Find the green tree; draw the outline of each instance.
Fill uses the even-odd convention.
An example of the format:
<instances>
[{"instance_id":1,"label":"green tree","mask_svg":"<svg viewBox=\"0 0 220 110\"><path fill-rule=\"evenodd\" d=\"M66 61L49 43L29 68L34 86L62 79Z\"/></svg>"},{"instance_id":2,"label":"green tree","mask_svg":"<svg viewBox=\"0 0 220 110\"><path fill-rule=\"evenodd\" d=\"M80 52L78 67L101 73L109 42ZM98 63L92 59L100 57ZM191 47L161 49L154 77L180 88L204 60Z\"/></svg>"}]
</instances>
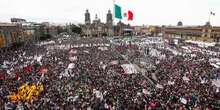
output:
<instances>
[{"instance_id":1,"label":"green tree","mask_svg":"<svg viewBox=\"0 0 220 110\"><path fill-rule=\"evenodd\" d=\"M57 33L59 34L65 32L66 32L64 28L60 26L57 26Z\"/></svg>"},{"instance_id":2,"label":"green tree","mask_svg":"<svg viewBox=\"0 0 220 110\"><path fill-rule=\"evenodd\" d=\"M70 27L72 31L73 32L79 34L81 34L82 30L81 27L78 26L74 24L73 23Z\"/></svg>"}]
</instances>

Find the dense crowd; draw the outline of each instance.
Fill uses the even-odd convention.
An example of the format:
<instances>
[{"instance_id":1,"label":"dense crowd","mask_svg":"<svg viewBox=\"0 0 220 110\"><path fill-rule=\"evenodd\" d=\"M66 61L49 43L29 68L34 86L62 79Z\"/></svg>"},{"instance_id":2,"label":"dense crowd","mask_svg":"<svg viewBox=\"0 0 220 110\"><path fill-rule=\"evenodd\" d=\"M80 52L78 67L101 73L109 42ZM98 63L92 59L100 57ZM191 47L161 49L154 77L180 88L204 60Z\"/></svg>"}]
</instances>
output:
<instances>
[{"instance_id":1,"label":"dense crowd","mask_svg":"<svg viewBox=\"0 0 220 110\"><path fill-rule=\"evenodd\" d=\"M99 38L71 38L67 36L61 36L51 41L34 44L28 44L21 47L15 51L10 51L0 54L0 61L1 65L0 74L0 109L13 109L24 110L37 109L41 110L46 109L65 110L74 109L78 110L82 109L106 110L146 110L151 109L166 110L180 109L178 110L193 109L199 110L206 109L215 110L220 108L220 95L219 88L211 81L220 79L219 69L212 66L209 61L211 56L198 51L193 58L190 54L176 55L164 47L169 47L177 51L184 52L180 47L175 47L164 44L157 45L153 44L141 45L132 42L126 43L122 41L115 43L115 39ZM44 91L39 95L37 99L29 102L25 101L13 101L8 98L12 93L17 91L19 87L26 83L37 83L41 82L44 87ZM125 72L121 64L135 63L138 67L138 73L134 74L124 74ZM149 65L140 65L137 59L143 59L155 68L147 68ZM152 49L158 50L161 55L153 55ZM41 68L47 68L48 71L44 74L40 73ZM146 53L144 48L148 48ZM163 58L159 57L163 54ZM214 56L218 58L219 56Z\"/></svg>"},{"instance_id":2,"label":"dense crowd","mask_svg":"<svg viewBox=\"0 0 220 110\"><path fill-rule=\"evenodd\" d=\"M150 61L155 65L153 69L147 69L148 76L153 81L156 86L154 88L148 89L148 92L152 94L146 96L147 102L147 106L150 107L153 101L153 105L157 105L158 108L165 109L219 109L220 105L220 98L219 85L213 85L213 80L219 80L220 76L218 67L215 67L210 64L210 59L214 57L219 59L219 54L215 54L205 53L201 51L191 52L187 54L182 51L184 51L182 48L165 44L161 47L157 45L147 45L146 48L153 48L159 50L160 54L157 56L148 55L146 59L150 59L154 61ZM119 46L119 50L122 54L126 54L126 51L131 51L130 45L126 46ZM212 51L218 53L218 50L211 48L203 49L206 52ZM179 54L172 54L176 52L168 51L168 48L173 48L177 52L182 52ZM134 60L138 58L136 54L135 57L130 57L131 59L134 58ZM200 48L195 45L190 45L195 48ZM132 50L136 53L137 49ZM157 75L155 79L155 77L152 73ZM164 54L165 58L161 59ZM192 53L196 55L192 57Z\"/></svg>"}]
</instances>

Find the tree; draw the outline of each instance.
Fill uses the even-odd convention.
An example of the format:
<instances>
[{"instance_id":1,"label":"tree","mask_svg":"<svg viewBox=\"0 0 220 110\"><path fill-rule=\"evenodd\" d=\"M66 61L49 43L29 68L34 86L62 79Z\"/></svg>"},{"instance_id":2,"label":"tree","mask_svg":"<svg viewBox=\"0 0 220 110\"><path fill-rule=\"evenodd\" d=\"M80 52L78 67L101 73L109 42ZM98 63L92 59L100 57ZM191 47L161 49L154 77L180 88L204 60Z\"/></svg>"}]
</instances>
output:
<instances>
[{"instance_id":1,"label":"tree","mask_svg":"<svg viewBox=\"0 0 220 110\"><path fill-rule=\"evenodd\" d=\"M64 27L58 26L57 27L57 33L59 34L65 32L65 29L62 28Z\"/></svg>"},{"instance_id":2,"label":"tree","mask_svg":"<svg viewBox=\"0 0 220 110\"><path fill-rule=\"evenodd\" d=\"M51 38L52 36L50 34L46 33L44 34L40 37L40 40L46 40Z\"/></svg>"},{"instance_id":3,"label":"tree","mask_svg":"<svg viewBox=\"0 0 220 110\"><path fill-rule=\"evenodd\" d=\"M81 34L82 30L80 27L74 24L73 23L70 27L72 31L73 32L79 34Z\"/></svg>"},{"instance_id":4,"label":"tree","mask_svg":"<svg viewBox=\"0 0 220 110\"><path fill-rule=\"evenodd\" d=\"M106 38L107 34L106 32L101 34L103 35L101 36L105 36Z\"/></svg>"}]
</instances>

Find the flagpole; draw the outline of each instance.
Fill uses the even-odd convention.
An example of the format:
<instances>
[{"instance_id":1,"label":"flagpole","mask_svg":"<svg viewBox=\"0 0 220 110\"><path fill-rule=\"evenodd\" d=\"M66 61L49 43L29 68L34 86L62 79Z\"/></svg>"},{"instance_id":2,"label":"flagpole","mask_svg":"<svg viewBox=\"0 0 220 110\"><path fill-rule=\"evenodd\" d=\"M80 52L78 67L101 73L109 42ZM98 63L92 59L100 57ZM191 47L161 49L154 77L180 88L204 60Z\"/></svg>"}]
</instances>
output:
<instances>
[{"instance_id":1,"label":"flagpole","mask_svg":"<svg viewBox=\"0 0 220 110\"><path fill-rule=\"evenodd\" d=\"M113 0L113 24L114 26L115 18L115 0Z\"/></svg>"},{"instance_id":2,"label":"flagpole","mask_svg":"<svg viewBox=\"0 0 220 110\"><path fill-rule=\"evenodd\" d=\"M114 28L115 22L115 0L113 0L113 28L112 26L113 30L113 36L115 36L115 32Z\"/></svg>"},{"instance_id":3,"label":"flagpole","mask_svg":"<svg viewBox=\"0 0 220 110\"><path fill-rule=\"evenodd\" d=\"M209 13L209 17L208 22L210 23L211 11Z\"/></svg>"}]
</instances>

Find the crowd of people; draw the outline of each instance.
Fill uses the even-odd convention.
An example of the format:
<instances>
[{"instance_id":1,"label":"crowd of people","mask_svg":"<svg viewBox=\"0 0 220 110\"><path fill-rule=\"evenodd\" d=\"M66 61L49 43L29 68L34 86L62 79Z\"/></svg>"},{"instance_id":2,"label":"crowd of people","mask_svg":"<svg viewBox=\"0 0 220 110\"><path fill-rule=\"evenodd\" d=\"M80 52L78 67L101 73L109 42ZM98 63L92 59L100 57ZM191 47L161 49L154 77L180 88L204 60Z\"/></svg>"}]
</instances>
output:
<instances>
[{"instance_id":1,"label":"crowd of people","mask_svg":"<svg viewBox=\"0 0 220 110\"><path fill-rule=\"evenodd\" d=\"M148 77L152 79L155 86L147 91L151 94L144 98L148 99L148 106L151 106L152 102L160 108L165 109L199 109L197 110L204 109L220 109L220 102L219 81L217 86L212 81L219 80L220 76L219 72L219 68L214 66L210 64L210 58L219 58L218 50L211 48L202 49L195 45L189 44L184 44L184 46L192 46L192 48L196 48L204 51L192 51L188 53L185 53L186 50L179 48L182 46L170 46L169 44L151 45L146 45L145 48L151 48L151 50L157 49L160 53L156 56L151 54L154 54L150 52L144 58L148 60L152 60L151 62L154 66L154 68L148 69L146 73ZM126 54L126 51L132 51L132 47L131 42L130 44L121 46L120 44L118 51L121 51L121 54ZM135 61L135 59L144 57L140 55L134 54L135 56L129 57L131 61ZM137 49L133 49L133 52L136 53ZM160 59L164 54L165 58ZM210 54L211 50L214 54ZM135 47L139 45L134 44Z\"/></svg>"},{"instance_id":2,"label":"crowd of people","mask_svg":"<svg viewBox=\"0 0 220 110\"><path fill-rule=\"evenodd\" d=\"M67 36L61 36L50 41L33 44L28 44L21 47L14 51L10 51L0 54L0 61L1 66L0 71L0 109L13 109L24 110L37 109L41 110L45 109L66 110L72 109L79 110L145 110L151 109L156 110L166 110L180 109L178 110L193 109L197 110L208 109L213 110L220 109L220 95L219 88L213 84L213 80L217 80L220 78L219 69L212 66L209 62L210 56L197 52L194 58L188 54L182 55L176 55L165 48L167 44L160 44L160 46L153 44L145 45L145 48L149 48L148 53L144 52L143 46L131 42L126 44L122 41L115 43L114 39L104 38L78 38ZM20 86L27 84L43 84L43 90L36 99L29 101L22 100L14 101L8 97L19 90ZM122 64L137 63L136 65L141 65L136 61L139 58L145 59L155 67L147 69L148 65L143 65L139 68L146 70L133 74L124 74L125 70L121 66ZM151 55L151 49L156 49L166 57L161 58ZM178 51L182 50L178 47L171 47ZM46 72L41 72L42 68L46 68Z\"/></svg>"}]
</instances>

